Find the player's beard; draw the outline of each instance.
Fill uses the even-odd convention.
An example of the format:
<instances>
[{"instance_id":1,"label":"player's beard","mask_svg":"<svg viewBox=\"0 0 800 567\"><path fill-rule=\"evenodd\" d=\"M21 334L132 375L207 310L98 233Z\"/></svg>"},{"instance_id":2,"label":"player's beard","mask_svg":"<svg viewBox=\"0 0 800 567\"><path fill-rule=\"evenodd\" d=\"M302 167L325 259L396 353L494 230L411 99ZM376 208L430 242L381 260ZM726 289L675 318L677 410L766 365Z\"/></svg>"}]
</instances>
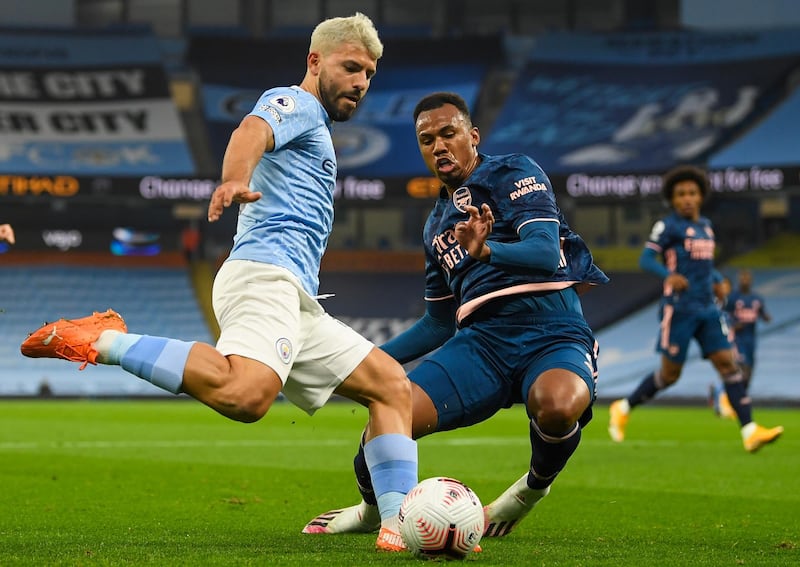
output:
<instances>
[{"instance_id":1,"label":"player's beard","mask_svg":"<svg viewBox=\"0 0 800 567\"><path fill-rule=\"evenodd\" d=\"M345 106L344 108L337 103L341 100L341 93L336 90L331 83L325 81L325 75L321 72L318 82L318 88L321 102L332 121L343 122L349 120L355 112L356 107Z\"/></svg>"}]
</instances>

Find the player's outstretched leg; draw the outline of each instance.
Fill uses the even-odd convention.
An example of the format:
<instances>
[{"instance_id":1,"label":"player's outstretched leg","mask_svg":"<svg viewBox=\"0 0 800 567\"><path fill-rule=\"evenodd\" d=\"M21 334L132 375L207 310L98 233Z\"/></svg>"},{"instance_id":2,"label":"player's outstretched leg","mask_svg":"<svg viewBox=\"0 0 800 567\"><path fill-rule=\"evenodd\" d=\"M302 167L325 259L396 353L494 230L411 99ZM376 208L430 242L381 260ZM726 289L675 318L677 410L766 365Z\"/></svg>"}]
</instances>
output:
<instances>
[{"instance_id":1,"label":"player's outstretched leg","mask_svg":"<svg viewBox=\"0 0 800 567\"><path fill-rule=\"evenodd\" d=\"M321 514L312 520L303 528L302 533L307 534L325 534L330 535L348 533L370 533L378 531L381 526L381 518L376 501L371 479L364 452L364 440L363 437L358 452L354 460L354 468L358 484L359 491L362 495L362 500L359 504L338 510L334 510ZM478 544L473 551L477 553L481 552L482 548ZM404 544L394 550L401 551L405 548ZM384 538L390 534L383 533ZM374 503L367 503L368 499Z\"/></svg>"},{"instance_id":2,"label":"player's outstretched leg","mask_svg":"<svg viewBox=\"0 0 800 567\"><path fill-rule=\"evenodd\" d=\"M309 522L303 529L301 533L311 534L371 533L380 529L381 519L369 470L364 451L365 440L363 435L357 453L353 461L355 475L359 492L363 498L359 504L338 510L332 510L319 515Z\"/></svg>"},{"instance_id":3,"label":"player's outstretched leg","mask_svg":"<svg viewBox=\"0 0 800 567\"><path fill-rule=\"evenodd\" d=\"M364 454L370 473L381 518L380 528L376 541L376 547L378 551L397 552L407 550L399 530L398 512L405 496L417 483L417 446L414 440L401 434L383 434L373 438L364 444Z\"/></svg>"},{"instance_id":4,"label":"player's outstretched leg","mask_svg":"<svg viewBox=\"0 0 800 567\"><path fill-rule=\"evenodd\" d=\"M484 537L499 537L507 535L534 507L537 503L549 493L550 487L539 489L531 489L527 484L528 475L527 471L523 476L492 502L484 507L485 525Z\"/></svg>"},{"instance_id":5,"label":"player's outstretched leg","mask_svg":"<svg viewBox=\"0 0 800 567\"><path fill-rule=\"evenodd\" d=\"M342 509L329 511L314 518L303 528L302 533L310 534L370 533L378 531L381 525L381 517L377 505L371 505L362 500L359 504Z\"/></svg>"},{"instance_id":6,"label":"player's outstretched leg","mask_svg":"<svg viewBox=\"0 0 800 567\"><path fill-rule=\"evenodd\" d=\"M127 328L123 318L117 313L109 309L103 313L95 312L90 316L78 319L60 319L52 323L48 323L29 335L20 347L23 355L33 358L58 358L81 363L80 370L84 369L88 364L96 365L98 352L93 345L104 331L108 330L126 333Z\"/></svg>"}]
</instances>

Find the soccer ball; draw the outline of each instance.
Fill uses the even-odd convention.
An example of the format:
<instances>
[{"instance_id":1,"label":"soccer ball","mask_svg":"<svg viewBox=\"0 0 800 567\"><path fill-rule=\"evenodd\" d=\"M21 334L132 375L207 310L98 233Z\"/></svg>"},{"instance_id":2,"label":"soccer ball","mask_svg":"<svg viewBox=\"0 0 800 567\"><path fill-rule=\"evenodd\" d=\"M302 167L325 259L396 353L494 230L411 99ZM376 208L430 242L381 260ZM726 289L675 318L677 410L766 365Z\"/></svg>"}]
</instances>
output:
<instances>
[{"instance_id":1,"label":"soccer ball","mask_svg":"<svg viewBox=\"0 0 800 567\"><path fill-rule=\"evenodd\" d=\"M460 481L446 477L433 477L422 481L407 494L402 503L399 514L400 533L409 551L419 558L428 559L434 558L463 559L472 552L481 539L484 529L484 516L483 507L477 495L468 487Z\"/></svg>"}]
</instances>

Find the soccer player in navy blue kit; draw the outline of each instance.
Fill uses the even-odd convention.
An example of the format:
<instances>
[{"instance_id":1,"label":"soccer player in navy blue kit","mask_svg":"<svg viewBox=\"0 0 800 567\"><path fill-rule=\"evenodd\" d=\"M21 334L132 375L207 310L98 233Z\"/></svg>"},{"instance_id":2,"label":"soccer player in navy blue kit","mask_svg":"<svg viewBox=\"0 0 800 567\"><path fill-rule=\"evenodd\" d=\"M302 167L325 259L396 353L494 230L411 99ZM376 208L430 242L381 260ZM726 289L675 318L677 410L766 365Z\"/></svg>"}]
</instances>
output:
<instances>
[{"instance_id":1,"label":"soccer player in navy blue kit","mask_svg":"<svg viewBox=\"0 0 800 567\"><path fill-rule=\"evenodd\" d=\"M86 364L115 364L165 390L186 393L229 418L250 423L264 416L280 393L311 415L336 392L369 408L365 459L375 472L380 531L375 545L382 551L403 551L397 516L404 495L417 484L417 443L411 439L411 388L402 366L372 343L326 313L316 298L320 263L332 226L337 165L331 133L332 122L349 120L369 87L384 49L372 22L363 13L345 18L331 18L319 24L312 32L305 75L299 86L277 87L265 91L231 136L222 164L222 183L215 191L208 206L208 221L218 221L225 207L239 203L238 224L231 253L215 277L212 304L222 332L216 346L128 333L122 318L111 310L78 320L59 320L36 331L21 346L25 356L61 358Z\"/></svg>"},{"instance_id":2,"label":"soccer player in navy blue kit","mask_svg":"<svg viewBox=\"0 0 800 567\"><path fill-rule=\"evenodd\" d=\"M741 358L735 347L733 326L730 314L724 310L727 300L732 288L730 278L715 271L713 288L716 304L722 308L721 312L729 340L733 346L735 360L741 367ZM726 392L724 382L719 380L710 385L710 403L716 415L728 419L737 419L737 415L730 403Z\"/></svg>"},{"instance_id":3,"label":"soccer player in navy blue kit","mask_svg":"<svg viewBox=\"0 0 800 567\"><path fill-rule=\"evenodd\" d=\"M764 428L752 420L751 402L746 393L743 374L735 359L720 307L715 303L713 289L715 273L714 264L715 237L710 221L699 213L710 189L705 171L692 166L680 166L667 173L663 181L663 194L673 210L672 214L655 223L640 258L640 267L664 279L658 344L661 360L660 369L646 376L629 397L613 402L610 407L609 433L613 441L623 442L631 409L649 400L679 379L692 338L699 343L703 356L711 361L723 381L728 398L740 422L742 440L746 451L754 452L777 439L783 432L783 427Z\"/></svg>"},{"instance_id":4,"label":"soccer player in navy blue kit","mask_svg":"<svg viewBox=\"0 0 800 567\"><path fill-rule=\"evenodd\" d=\"M443 185L423 230L426 262L425 315L410 328L381 347L403 364L432 353L410 372L413 395L413 438L468 426L486 420L501 409L521 401L528 410L531 453L529 470L486 509L486 536L506 536L546 493L580 443L582 427L589 421L596 388L597 343L583 315L578 290L609 280L595 265L583 240L569 227L559 209L548 177L536 162L522 154L488 156L477 151L480 137L464 100L455 93L434 93L423 98L413 110L418 144L425 163ZM361 447L354 461L362 502L355 506L322 514L305 526L304 533L368 532L378 528L372 481Z\"/></svg>"},{"instance_id":5,"label":"soccer player in navy blue kit","mask_svg":"<svg viewBox=\"0 0 800 567\"><path fill-rule=\"evenodd\" d=\"M748 391L755 363L757 325L759 320L770 323L771 317L767 311L764 298L752 290L752 274L750 270L743 269L738 272L738 288L728 296L725 309L730 314L734 333L734 340L740 359L746 391Z\"/></svg>"}]
</instances>

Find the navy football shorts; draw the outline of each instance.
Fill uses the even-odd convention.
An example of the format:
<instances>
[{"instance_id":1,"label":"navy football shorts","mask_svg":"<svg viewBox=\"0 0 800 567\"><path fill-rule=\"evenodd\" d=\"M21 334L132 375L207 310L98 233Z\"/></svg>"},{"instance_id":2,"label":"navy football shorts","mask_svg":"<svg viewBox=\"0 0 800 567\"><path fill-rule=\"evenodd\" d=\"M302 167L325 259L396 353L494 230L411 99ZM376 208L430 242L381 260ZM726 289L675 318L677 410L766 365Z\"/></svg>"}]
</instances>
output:
<instances>
[{"instance_id":1,"label":"navy football shorts","mask_svg":"<svg viewBox=\"0 0 800 567\"><path fill-rule=\"evenodd\" d=\"M705 358L718 351L731 349L732 346L728 338L728 329L721 312L715 307L694 311L677 311L665 306L662 316L657 349L674 362L682 364L686 359L692 337L697 341Z\"/></svg>"},{"instance_id":2,"label":"navy football shorts","mask_svg":"<svg viewBox=\"0 0 800 567\"><path fill-rule=\"evenodd\" d=\"M751 339L741 339L737 337L735 340L735 345L738 352L739 362L752 368L755 366L755 341Z\"/></svg>"},{"instance_id":3,"label":"navy football shorts","mask_svg":"<svg viewBox=\"0 0 800 567\"><path fill-rule=\"evenodd\" d=\"M420 386L432 400L438 412L438 431L450 430L482 422L501 409L526 400L528 391L539 375L550 369L565 369L575 373L587 384L593 402L596 396L597 360L596 342L589 326L579 314L548 314L506 316L473 323L457 332L452 338L409 373L410 380ZM583 425L591 418L588 410Z\"/></svg>"}]
</instances>

